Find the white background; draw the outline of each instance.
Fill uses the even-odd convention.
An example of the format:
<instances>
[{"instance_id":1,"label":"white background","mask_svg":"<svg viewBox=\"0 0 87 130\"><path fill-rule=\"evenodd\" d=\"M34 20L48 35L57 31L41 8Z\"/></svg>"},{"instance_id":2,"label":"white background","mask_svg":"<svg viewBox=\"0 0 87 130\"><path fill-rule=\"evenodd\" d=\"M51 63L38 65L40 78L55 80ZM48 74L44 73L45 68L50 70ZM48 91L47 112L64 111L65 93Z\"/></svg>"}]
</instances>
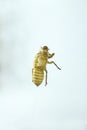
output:
<instances>
[{"instance_id":1,"label":"white background","mask_svg":"<svg viewBox=\"0 0 87 130\"><path fill-rule=\"evenodd\" d=\"M87 79L86 81L87 75L87 41L87 0L0 0L0 130L87 130ZM50 49L50 53L56 53L53 59L62 69L61 71L57 70L54 65L47 65L48 71L48 84L46 88L44 85L44 80L41 86L37 88L32 82L32 76L31 74L34 56L38 51L42 45L47 45Z\"/></svg>"}]
</instances>

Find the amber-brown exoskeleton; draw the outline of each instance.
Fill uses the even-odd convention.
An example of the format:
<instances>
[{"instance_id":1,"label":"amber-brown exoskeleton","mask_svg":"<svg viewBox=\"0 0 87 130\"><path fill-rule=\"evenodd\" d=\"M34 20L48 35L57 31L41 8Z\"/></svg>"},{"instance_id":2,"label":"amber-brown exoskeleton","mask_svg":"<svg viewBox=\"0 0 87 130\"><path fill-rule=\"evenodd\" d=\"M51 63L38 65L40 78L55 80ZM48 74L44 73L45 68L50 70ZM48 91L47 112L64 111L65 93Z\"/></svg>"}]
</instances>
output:
<instances>
[{"instance_id":1,"label":"amber-brown exoskeleton","mask_svg":"<svg viewBox=\"0 0 87 130\"><path fill-rule=\"evenodd\" d=\"M46 46L42 46L44 47L41 47L41 49L36 55L34 59L34 62L32 72L32 82L37 86L39 86L42 82L44 78L44 70L46 72L45 85L46 87L47 83L47 72L48 74L46 67L47 64L54 64L60 71L61 69L61 68L57 66L57 64L53 61L48 61L48 59L53 57L54 55L54 53L51 54L47 51L50 49Z\"/></svg>"}]
</instances>

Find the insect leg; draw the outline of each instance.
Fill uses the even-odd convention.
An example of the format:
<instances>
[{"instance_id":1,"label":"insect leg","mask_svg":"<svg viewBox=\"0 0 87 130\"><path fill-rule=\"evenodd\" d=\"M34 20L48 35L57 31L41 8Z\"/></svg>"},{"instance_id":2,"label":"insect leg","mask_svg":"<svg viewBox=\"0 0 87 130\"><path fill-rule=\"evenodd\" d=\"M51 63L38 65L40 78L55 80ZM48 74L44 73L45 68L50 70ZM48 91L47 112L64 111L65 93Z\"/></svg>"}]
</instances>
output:
<instances>
[{"instance_id":1,"label":"insect leg","mask_svg":"<svg viewBox=\"0 0 87 130\"><path fill-rule=\"evenodd\" d=\"M49 52L48 54L48 58L52 58L55 54L55 53L50 54Z\"/></svg>"},{"instance_id":2,"label":"insect leg","mask_svg":"<svg viewBox=\"0 0 87 130\"><path fill-rule=\"evenodd\" d=\"M33 68L32 70L32 83L33 81Z\"/></svg>"},{"instance_id":3,"label":"insect leg","mask_svg":"<svg viewBox=\"0 0 87 130\"><path fill-rule=\"evenodd\" d=\"M57 64L53 61L49 62L49 61L46 63L51 64L53 63L60 71L62 69L60 68L59 68Z\"/></svg>"},{"instance_id":4,"label":"insect leg","mask_svg":"<svg viewBox=\"0 0 87 130\"><path fill-rule=\"evenodd\" d=\"M45 85L46 87L47 83L47 72L48 74L47 69L45 69L46 74Z\"/></svg>"}]
</instances>

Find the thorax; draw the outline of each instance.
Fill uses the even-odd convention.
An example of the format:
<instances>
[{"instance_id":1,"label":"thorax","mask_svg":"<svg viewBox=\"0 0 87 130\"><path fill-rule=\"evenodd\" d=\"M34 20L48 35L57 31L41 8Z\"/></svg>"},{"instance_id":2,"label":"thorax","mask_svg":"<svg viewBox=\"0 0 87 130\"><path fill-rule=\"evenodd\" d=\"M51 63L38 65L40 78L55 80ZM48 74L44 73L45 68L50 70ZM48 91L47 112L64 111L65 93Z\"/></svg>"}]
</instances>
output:
<instances>
[{"instance_id":1,"label":"thorax","mask_svg":"<svg viewBox=\"0 0 87 130\"><path fill-rule=\"evenodd\" d=\"M46 53L42 53L40 52L36 55L34 65L36 67L38 67L43 70L47 67L46 66L48 59L48 54Z\"/></svg>"}]
</instances>

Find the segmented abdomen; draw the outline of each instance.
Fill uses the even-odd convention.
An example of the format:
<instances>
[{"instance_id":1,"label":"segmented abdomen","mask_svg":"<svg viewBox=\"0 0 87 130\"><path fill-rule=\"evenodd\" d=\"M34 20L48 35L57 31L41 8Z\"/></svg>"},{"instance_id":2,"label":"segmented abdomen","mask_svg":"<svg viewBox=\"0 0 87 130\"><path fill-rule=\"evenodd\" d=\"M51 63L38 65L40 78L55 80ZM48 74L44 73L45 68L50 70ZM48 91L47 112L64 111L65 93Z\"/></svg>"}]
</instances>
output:
<instances>
[{"instance_id":1,"label":"segmented abdomen","mask_svg":"<svg viewBox=\"0 0 87 130\"><path fill-rule=\"evenodd\" d=\"M42 82L44 78L44 71L40 69L36 68L33 68L32 71L32 82L37 86L39 86Z\"/></svg>"}]
</instances>

